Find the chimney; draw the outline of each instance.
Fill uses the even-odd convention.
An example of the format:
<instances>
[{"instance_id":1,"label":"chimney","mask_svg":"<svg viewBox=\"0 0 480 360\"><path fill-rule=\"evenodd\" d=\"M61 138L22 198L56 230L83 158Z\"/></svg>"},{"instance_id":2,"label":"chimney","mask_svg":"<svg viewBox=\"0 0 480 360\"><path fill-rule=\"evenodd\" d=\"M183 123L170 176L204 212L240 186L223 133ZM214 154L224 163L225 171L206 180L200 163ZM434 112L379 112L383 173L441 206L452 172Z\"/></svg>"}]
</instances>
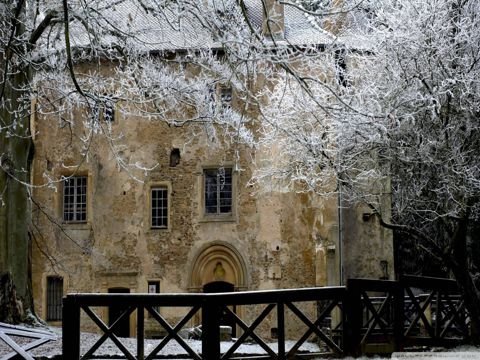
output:
<instances>
[{"instance_id":1,"label":"chimney","mask_svg":"<svg viewBox=\"0 0 480 360\"><path fill-rule=\"evenodd\" d=\"M280 0L260 0L261 4L261 10L263 15L262 28L262 34L267 37L277 40L281 40L284 39L284 33L285 29L284 22L284 5L280 4Z\"/></svg>"}]
</instances>

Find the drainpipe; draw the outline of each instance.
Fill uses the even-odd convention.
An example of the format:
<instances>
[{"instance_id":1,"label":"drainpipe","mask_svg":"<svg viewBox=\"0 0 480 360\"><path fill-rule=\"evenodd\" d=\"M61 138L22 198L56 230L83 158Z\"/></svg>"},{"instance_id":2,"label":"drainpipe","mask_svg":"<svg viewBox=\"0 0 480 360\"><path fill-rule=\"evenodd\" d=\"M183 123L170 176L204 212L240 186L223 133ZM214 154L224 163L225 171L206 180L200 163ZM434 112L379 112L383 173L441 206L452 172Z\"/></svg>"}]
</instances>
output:
<instances>
[{"instance_id":1,"label":"drainpipe","mask_svg":"<svg viewBox=\"0 0 480 360\"><path fill-rule=\"evenodd\" d=\"M342 187L340 182L339 186L338 201L338 223L339 221L338 230L339 234L338 238L339 258L339 285L345 285L344 276L344 224L343 217L344 219L343 212L343 200Z\"/></svg>"}]
</instances>

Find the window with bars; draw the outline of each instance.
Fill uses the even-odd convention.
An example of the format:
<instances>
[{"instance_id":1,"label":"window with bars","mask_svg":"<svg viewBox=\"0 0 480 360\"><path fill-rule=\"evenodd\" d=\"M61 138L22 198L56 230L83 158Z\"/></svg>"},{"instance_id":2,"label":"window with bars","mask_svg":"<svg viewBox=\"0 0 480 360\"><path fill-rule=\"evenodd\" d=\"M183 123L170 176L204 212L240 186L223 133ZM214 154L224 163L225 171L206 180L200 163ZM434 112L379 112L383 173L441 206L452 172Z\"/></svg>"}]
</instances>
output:
<instances>
[{"instance_id":1,"label":"window with bars","mask_svg":"<svg viewBox=\"0 0 480 360\"><path fill-rule=\"evenodd\" d=\"M62 321L62 308L63 286L63 278L55 276L47 277L47 321Z\"/></svg>"},{"instance_id":2,"label":"window with bars","mask_svg":"<svg viewBox=\"0 0 480 360\"><path fill-rule=\"evenodd\" d=\"M205 212L207 215L216 214L228 214L232 213L232 170L227 168L221 168L217 169L204 169L204 192Z\"/></svg>"},{"instance_id":3,"label":"window with bars","mask_svg":"<svg viewBox=\"0 0 480 360\"><path fill-rule=\"evenodd\" d=\"M151 228L168 228L168 189L165 185L161 187L155 187L151 189Z\"/></svg>"},{"instance_id":4,"label":"window with bars","mask_svg":"<svg viewBox=\"0 0 480 360\"><path fill-rule=\"evenodd\" d=\"M87 177L70 177L72 178L65 179L63 183L63 220L67 222L87 222Z\"/></svg>"}]
</instances>

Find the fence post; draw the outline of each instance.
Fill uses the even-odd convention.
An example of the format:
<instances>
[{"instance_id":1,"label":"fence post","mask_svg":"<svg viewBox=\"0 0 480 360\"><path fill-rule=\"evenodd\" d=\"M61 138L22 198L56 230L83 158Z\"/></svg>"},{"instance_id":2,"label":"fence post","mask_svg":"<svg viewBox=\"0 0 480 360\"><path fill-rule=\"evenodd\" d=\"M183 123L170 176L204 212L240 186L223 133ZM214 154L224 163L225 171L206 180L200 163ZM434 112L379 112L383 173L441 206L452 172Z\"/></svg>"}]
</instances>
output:
<instances>
[{"instance_id":1,"label":"fence post","mask_svg":"<svg viewBox=\"0 0 480 360\"><path fill-rule=\"evenodd\" d=\"M360 355L361 327L362 329L363 314L362 301L360 291L358 287L358 283L353 279L348 279L347 282L344 310L346 315L343 332L344 332L345 346L345 353L355 357Z\"/></svg>"},{"instance_id":2,"label":"fence post","mask_svg":"<svg viewBox=\"0 0 480 360\"><path fill-rule=\"evenodd\" d=\"M202 307L202 358L206 360L220 359L220 326L221 308L215 301L213 297L209 298L208 295L205 295Z\"/></svg>"},{"instance_id":3,"label":"fence post","mask_svg":"<svg viewBox=\"0 0 480 360\"><path fill-rule=\"evenodd\" d=\"M278 302L277 305L277 319L278 351L278 359L282 360L286 360L285 351L285 314L284 303L282 302Z\"/></svg>"},{"instance_id":4,"label":"fence post","mask_svg":"<svg viewBox=\"0 0 480 360\"><path fill-rule=\"evenodd\" d=\"M142 305L138 305L140 306L137 306L137 359L140 360L144 360L144 339L145 335L144 328L145 323L144 320L144 308Z\"/></svg>"},{"instance_id":5,"label":"fence post","mask_svg":"<svg viewBox=\"0 0 480 360\"><path fill-rule=\"evenodd\" d=\"M351 353L350 348L350 342L351 342L349 330L350 326L348 316L348 310L350 305L348 302L348 293L346 287L345 287L342 295L340 299L341 303L340 309L341 313L339 321L341 322L341 335L342 355L347 355Z\"/></svg>"},{"instance_id":6,"label":"fence post","mask_svg":"<svg viewBox=\"0 0 480 360\"><path fill-rule=\"evenodd\" d=\"M68 295L63 298L62 317L62 359L76 360L80 359L80 307L74 297Z\"/></svg>"},{"instance_id":7,"label":"fence post","mask_svg":"<svg viewBox=\"0 0 480 360\"><path fill-rule=\"evenodd\" d=\"M404 294L404 288L402 282L396 282L397 286L394 294L394 327L395 349L397 351L402 351L404 344L404 321L405 317Z\"/></svg>"}]
</instances>

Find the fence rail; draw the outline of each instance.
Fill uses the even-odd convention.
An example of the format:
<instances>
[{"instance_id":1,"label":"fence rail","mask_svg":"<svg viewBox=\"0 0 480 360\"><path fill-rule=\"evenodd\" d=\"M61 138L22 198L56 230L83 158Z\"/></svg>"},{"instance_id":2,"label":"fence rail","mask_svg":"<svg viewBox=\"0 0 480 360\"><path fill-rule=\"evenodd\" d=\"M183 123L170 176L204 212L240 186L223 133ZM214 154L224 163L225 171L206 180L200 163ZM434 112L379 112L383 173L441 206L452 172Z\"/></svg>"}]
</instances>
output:
<instances>
[{"instance_id":1,"label":"fence rail","mask_svg":"<svg viewBox=\"0 0 480 360\"><path fill-rule=\"evenodd\" d=\"M462 342L468 339L469 321L463 302L458 293L455 282L451 280L404 276L398 281L355 279L349 280L346 287L332 287L224 293L192 294L69 294L63 299L63 357L67 359L89 359L99 357L95 353L109 338L123 354L122 358L133 360L146 360L160 358L159 354L170 341L176 341L186 353L189 359L201 360L232 359L238 358L237 350L248 340L255 343L265 351L264 358L284 360L303 356L300 349L303 344L314 337L322 349L338 355L397 351L408 345L424 344L428 343L438 345ZM94 322L103 334L91 348L80 354L80 316L81 310ZM131 316L136 311L136 352L132 353L114 333L123 318ZM202 319L202 349L193 348L180 336L180 332L196 316ZM156 342L154 349L145 353L145 313L165 331L166 336ZM226 319L235 327L241 328L242 334L225 350L220 348L220 319ZM123 312L113 324L107 325L95 311L97 307L106 307L121 304L124 308ZM266 318L275 319L277 344L273 347L262 338L259 330ZM175 324L170 324L157 308L184 308L184 316ZM296 335L293 346L286 347L287 316L290 322L301 324L304 330ZM247 322L232 309L254 306L260 311ZM311 303L316 310L313 316L302 308L302 303Z\"/></svg>"},{"instance_id":2,"label":"fence rail","mask_svg":"<svg viewBox=\"0 0 480 360\"><path fill-rule=\"evenodd\" d=\"M400 279L401 286L405 289L406 297L410 302L411 306L411 311L406 319L404 336L406 342L419 345L436 345L440 346L445 345L456 344L468 339L469 333L469 320L468 315L465 309L464 302L458 293L458 288L455 280L433 278L429 277L403 276ZM422 294L422 296L415 295L419 290Z\"/></svg>"},{"instance_id":3,"label":"fence rail","mask_svg":"<svg viewBox=\"0 0 480 360\"><path fill-rule=\"evenodd\" d=\"M397 281L362 279L349 279L347 285L350 301L348 311L348 325L351 332L352 344L351 352L355 354L374 352L387 352L391 349L402 349L403 343L404 294L401 286Z\"/></svg>"},{"instance_id":4,"label":"fence rail","mask_svg":"<svg viewBox=\"0 0 480 360\"><path fill-rule=\"evenodd\" d=\"M139 294L77 294L67 295L63 301L64 318L63 323L63 357L69 359L85 359L96 358L95 353L107 339L111 340L123 354L125 359L154 359L167 343L174 340L188 353L189 358L197 360L233 359L236 351L248 338L264 349L269 359L288 359L299 353L299 349L312 335L316 335L330 351L343 354L344 338L323 331L319 326L337 307L340 311L346 295L346 287L328 287L326 288L315 288L263 291L208 294L158 294L153 295ZM129 316L133 311L137 311L137 352L133 355L113 332L123 317ZM93 346L82 355L80 351L80 313L81 309L96 325L104 333ZM200 352L193 349L178 333L197 313L201 313L202 321L202 348ZM144 310L167 332L167 336L160 340L155 348L149 354L145 354L144 339L145 322ZM222 354L220 350L220 320L222 313L228 317L243 330L243 334ZM294 315L307 329L303 334L299 334L294 345L290 349L285 349L285 316L287 311ZM276 311L277 347L273 350L257 333L257 329L267 316ZM125 307L124 313L109 327L92 308L97 307L104 307L120 303ZM249 325L229 308L233 306L245 306L254 304L263 306L263 310ZM160 307L181 307L190 309L184 317L175 325L170 324L156 309ZM326 307L311 320L296 303L326 301ZM336 328L341 328L341 321Z\"/></svg>"},{"instance_id":5,"label":"fence rail","mask_svg":"<svg viewBox=\"0 0 480 360\"><path fill-rule=\"evenodd\" d=\"M27 352L48 342L56 340L56 336L50 332L22 326L16 326L4 323L0 323L0 339L8 345L13 351L5 355L0 359L4 360L13 359L19 356L26 360L34 360L34 358ZM20 345L15 341L14 337L32 340Z\"/></svg>"}]
</instances>

